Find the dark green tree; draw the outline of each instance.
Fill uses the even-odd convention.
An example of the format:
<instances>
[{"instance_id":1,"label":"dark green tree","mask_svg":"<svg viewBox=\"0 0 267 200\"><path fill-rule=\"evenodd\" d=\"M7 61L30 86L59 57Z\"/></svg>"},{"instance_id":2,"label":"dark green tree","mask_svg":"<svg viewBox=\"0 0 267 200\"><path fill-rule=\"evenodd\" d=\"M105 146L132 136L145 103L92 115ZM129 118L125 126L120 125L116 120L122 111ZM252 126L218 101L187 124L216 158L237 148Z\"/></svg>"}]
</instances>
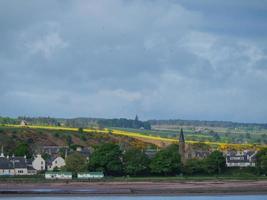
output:
<instances>
[{"instance_id":1,"label":"dark green tree","mask_svg":"<svg viewBox=\"0 0 267 200\"><path fill-rule=\"evenodd\" d=\"M181 170L181 159L179 153L179 149L178 145L171 145L166 148L159 151L152 160L150 164L150 168L152 173L155 174L170 175L179 174Z\"/></svg>"},{"instance_id":2,"label":"dark green tree","mask_svg":"<svg viewBox=\"0 0 267 200\"><path fill-rule=\"evenodd\" d=\"M83 132L83 128L79 127L81 128L78 128L78 133L82 134Z\"/></svg>"},{"instance_id":3,"label":"dark green tree","mask_svg":"<svg viewBox=\"0 0 267 200\"><path fill-rule=\"evenodd\" d=\"M189 161L188 159L183 167L183 172L188 175L197 175L204 174L206 171L205 160L194 159L190 159Z\"/></svg>"},{"instance_id":4,"label":"dark green tree","mask_svg":"<svg viewBox=\"0 0 267 200\"><path fill-rule=\"evenodd\" d=\"M224 157L222 152L216 150L211 153L205 161L205 167L208 174L221 174L224 169L225 169L226 165L225 157Z\"/></svg>"},{"instance_id":5,"label":"dark green tree","mask_svg":"<svg viewBox=\"0 0 267 200\"><path fill-rule=\"evenodd\" d=\"M28 157L32 156L31 155L30 151L31 152L29 145L26 143L19 143L16 147L15 151L14 152L15 155L18 156L24 156L26 155Z\"/></svg>"},{"instance_id":6,"label":"dark green tree","mask_svg":"<svg viewBox=\"0 0 267 200\"><path fill-rule=\"evenodd\" d=\"M145 153L138 149L128 149L123 156L124 170L127 175L144 175L148 173L149 169L149 159L147 155Z\"/></svg>"},{"instance_id":7,"label":"dark green tree","mask_svg":"<svg viewBox=\"0 0 267 200\"><path fill-rule=\"evenodd\" d=\"M266 176L267 172L267 148L264 148L260 150L256 155L256 164L257 170L259 174L265 174Z\"/></svg>"},{"instance_id":8,"label":"dark green tree","mask_svg":"<svg viewBox=\"0 0 267 200\"><path fill-rule=\"evenodd\" d=\"M89 169L92 170L98 171L102 171L107 174L112 175L121 175L123 172L122 157L122 153L118 145L111 143L105 143L98 146L97 146L95 150L92 154L89 161Z\"/></svg>"},{"instance_id":9,"label":"dark green tree","mask_svg":"<svg viewBox=\"0 0 267 200\"><path fill-rule=\"evenodd\" d=\"M87 162L86 160L80 153L76 152L72 154L68 156L67 155L66 162L66 166L65 166L67 171L70 171L74 173L81 172L85 171L87 168Z\"/></svg>"}]
</instances>

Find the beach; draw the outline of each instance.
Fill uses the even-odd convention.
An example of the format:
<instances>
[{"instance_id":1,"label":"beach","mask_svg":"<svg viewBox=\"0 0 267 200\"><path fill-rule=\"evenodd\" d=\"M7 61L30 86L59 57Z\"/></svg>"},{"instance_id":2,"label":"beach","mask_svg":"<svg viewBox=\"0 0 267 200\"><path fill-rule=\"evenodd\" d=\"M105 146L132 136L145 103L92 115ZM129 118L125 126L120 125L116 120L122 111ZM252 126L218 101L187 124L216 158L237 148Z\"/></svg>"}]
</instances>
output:
<instances>
[{"instance_id":1,"label":"beach","mask_svg":"<svg viewBox=\"0 0 267 200\"><path fill-rule=\"evenodd\" d=\"M37 183L23 183L4 182L0 183L0 195L34 194L53 195L102 195L188 195L224 194L267 194L267 181L234 181L198 181L160 182L86 182L71 182Z\"/></svg>"}]
</instances>

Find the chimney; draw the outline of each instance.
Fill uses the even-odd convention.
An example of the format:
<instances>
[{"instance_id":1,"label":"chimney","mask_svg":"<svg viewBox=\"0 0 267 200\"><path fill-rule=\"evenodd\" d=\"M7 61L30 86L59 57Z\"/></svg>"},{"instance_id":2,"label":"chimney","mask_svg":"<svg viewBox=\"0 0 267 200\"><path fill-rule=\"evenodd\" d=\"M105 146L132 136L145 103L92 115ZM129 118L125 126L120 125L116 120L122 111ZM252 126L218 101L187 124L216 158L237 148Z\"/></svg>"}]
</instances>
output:
<instances>
[{"instance_id":1,"label":"chimney","mask_svg":"<svg viewBox=\"0 0 267 200\"><path fill-rule=\"evenodd\" d=\"M66 147L65 152L65 160L67 158L68 150Z\"/></svg>"},{"instance_id":2,"label":"chimney","mask_svg":"<svg viewBox=\"0 0 267 200\"><path fill-rule=\"evenodd\" d=\"M3 144L1 148L1 153L0 157L6 157L4 155Z\"/></svg>"}]
</instances>

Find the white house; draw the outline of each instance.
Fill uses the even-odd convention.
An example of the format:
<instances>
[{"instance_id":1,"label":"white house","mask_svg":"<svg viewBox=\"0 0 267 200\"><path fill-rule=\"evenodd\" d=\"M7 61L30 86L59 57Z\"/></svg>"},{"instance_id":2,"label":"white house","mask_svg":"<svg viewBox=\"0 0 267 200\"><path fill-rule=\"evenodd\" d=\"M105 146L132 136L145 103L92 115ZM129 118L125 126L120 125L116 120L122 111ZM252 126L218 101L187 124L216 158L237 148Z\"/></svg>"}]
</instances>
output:
<instances>
[{"instance_id":1,"label":"white house","mask_svg":"<svg viewBox=\"0 0 267 200\"><path fill-rule=\"evenodd\" d=\"M23 126L27 126L28 124L26 120L21 120L20 125Z\"/></svg>"},{"instance_id":2,"label":"white house","mask_svg":"<svg viewBox=\"0 0 267 200\"><path fill-rule=\"evenodd\" d=\"M27 159L26 156L22 157L15 157L14 155L11 157L10 158L7 154L6 158L4 155L3 148L2 146L2 151L0 155L0 175L8 176L21 175L33 175L37 173L37 171L36 170L32 168L31 163L30 165Z\"/></svg>"},{"instance_id":3,"label":"white house","mask_svg":"<svg viewBox=\"0 0 267 200\"><path fill-rule=\"evenodd\" d=\"M249 151L245 151L241 152L228 152L226 156L226 163L227 167L255 167L256 165L255 157L257 152Z\"/></svg>"},{"instance_id":4,"label":"white house","mask_svg":"<svg viewBox=\"0 0 267 200\"><path fill-rule=\"evenodd\" d=\"M26 156L22 157L18 157L12 156L10 159L10 161L12 164L15 171L15 175L28 175L27 163L27 159Z\"/></svg>"},{"instance_id":5,"label":"white house","mask_svg":"<svg viewBox=\"0 0 267 200\"><path fill-rule=\"evenodd\" d=\"M4 157L0 157L0 176L8 176L15 175L15 171L13 167L11 162L6 158Z\"/></svg>"},{"instance_id":6,"label":"white house","mask_svg":"<svg viewBox=\"0 0 267 200\"><path fill-rule=\"evenodd\" d=\"M72 173L70 172L46 172L45 174L45 178L48 179L72 179Z\"/></svg>"},{"instance_id":7,"label":"white house","mask_svg":"<svg viewBox=\"0 0 267 200\"><path fill-rule=\"evenodd\" d=\"M66 164L64 159L60 156L53 158L49 160L48 159L47 166L47 170L54 170L56 168L60 169L61 168L65 166Z\"/></svg>"},{"instance_id":8,"label":"white house","mask_svg":"<svg viewBox=\"0 0 267 200\"><path fill-rule=\"evenodd\" d=\"M38 171L42 171L45 170L45 161L40 154L37 154L37 155L32 162L32 167Z\"/></svg>"}]
</instances>

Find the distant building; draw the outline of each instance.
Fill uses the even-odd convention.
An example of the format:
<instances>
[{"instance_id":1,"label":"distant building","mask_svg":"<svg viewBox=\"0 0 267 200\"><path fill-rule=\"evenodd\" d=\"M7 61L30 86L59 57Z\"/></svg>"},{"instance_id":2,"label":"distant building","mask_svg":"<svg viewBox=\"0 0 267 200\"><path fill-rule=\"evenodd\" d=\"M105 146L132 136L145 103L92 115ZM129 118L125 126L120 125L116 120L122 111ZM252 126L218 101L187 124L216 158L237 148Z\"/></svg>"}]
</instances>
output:
<instances>
[{"instance_id":1,"label":"distant building","mask_svg":"<svg viewBox=\"0 0 267 200\"><path fill-rule=\"evenodd\" d=\"M255 167L256 165L256 151L250 151L236 152L230 151L232 152L228 152L226 156L226 163L227 167Z\"/></svg>"},{"instance_id":2,"label":"distant building","mask_svg":"<svg viewBox=\"0 0 267 200\"><path fill-rule=\"evenodd\" d=\"M182 163L185 164L186 160L189 159L202 159L207 158L210 154L211 153L210 149L204 149L200 147L197 147L197 149L194 145L190 144L186 144L184 135L183 130L184 129L181 129L179 139L179 155L180 153Z\"/></svg>"},{"instance_id":3,"label":"distant building","mask_svg":"<svg viewBox=\"0 0 267 200\"><path fill-rule=\"evenodd\" d=\"M57 168L58 169L59 169L65 166L66 165L65 160L60 156L56 156L58 157L52 157L51 159L47 160L47 170L53 170Z\"/></svg>"},{"instance_id":4,"label":"distant building","mask_svg":"<svg viewBox=\"0 0 267 200\"><path fill-rule=\"evenodd\" d=\"M68 150L68 146L43 146L41 151L42 151L43 154L47 154L51 155L51 156L56 154L56 155L60 154L61 151L64 151L65 153L65 150Z\"/></svg>"},{"instance_id":5,"label":"distant building","mask_svg":"<svg viewBox=\"0 0 267 200\"><path fill-rule=\"evenodd\" d=\"M150 159L154 157L155 157L156 153L157 155L158 150L156 149L146 149L144 152Z\"/></svg>"},{"instance_id":6,"label":"distant building","mask_svg":"<svg viewBox=\"0 0 267 200\"><path fill-rule=\"evenodd\" d=\"M28 126L29 125L27 121L25 120L21 120L20 125L23 126Z\"/></svg>"},{"instance_id":7,"label":"distant building","mask_svg":"<svg viewBox=\"0 0 267 200\"><path fill-rule=\"evenodd\" d=\"M188 158L192 158L201 159L207 158L210 154L211 152L207 150L203 150L199 149L200 150L190 150L192 151L188 154Z\"/></svg>"},{"instance_id":8,"label":"distant building","mask_svg":"<svg viewBox=\"0 0 267 200\"><path fill-rule=\"evenodd\" d=\"M45 179L65 179L63 180L68 179L72 179L72 173L70 172L46 172L45 175Z\"/></svg>"},{"instance_id":9,"label":"distant building","mask_svg":"<svg viewBox=\"0 0 267 200\"><path fill-rule=\"evenodd\" d=\"M4 155L3 148L2 146L2 151L0 157L0 175L7 175L11 176L16 175L32 175L37 173L37 171L32 168L32 167L28 162L26 156L22 157L17 157L13 155L12 157L7 156L5 157Z\"/></svg>"},{"instance_id":10,"label":"distant building","mask_svg":"<svg viewBox=\"0 0 267 200\"><path fill-rule=\"evenodd\" d=\"M4 157L0 157L0 176L10 176L15 175L15 169L14 169L12 164L8 159Z\"/></svg>"},{"instance_id":11,"label":"distant building","mask_svg":"<svg viewBox=\"0 0 267 200\"><path fill-rule=\"evenodd\" d=\"M86 148L78 147L77 146L76 151L79 153L88 160L89 160L89 159L91 152L89 148Z\"/></svg>"},{"instance_id":12,"label":"distant building","mask_svg":"<svg viewBox=\"0 0 267 200\"><path fill-rule=\"evenodd\" d=\"M46 163L44 159L42 158L41 154L37 154L37 155L32 162L32 166L35 170L40 171L46 170L45 169Z\"/></svg>"},{"instance_id":13,"label":"distant building","mask_svg":"<svg viewBox=\"0 0 267 200\"><path fill-rule=\"evenodd\" d=\"M22 157L18 157L12 156L9 160L12 164L15 171L15 175L28 175L27 160L26 156Z\"/></svg>"}]
</instances>

